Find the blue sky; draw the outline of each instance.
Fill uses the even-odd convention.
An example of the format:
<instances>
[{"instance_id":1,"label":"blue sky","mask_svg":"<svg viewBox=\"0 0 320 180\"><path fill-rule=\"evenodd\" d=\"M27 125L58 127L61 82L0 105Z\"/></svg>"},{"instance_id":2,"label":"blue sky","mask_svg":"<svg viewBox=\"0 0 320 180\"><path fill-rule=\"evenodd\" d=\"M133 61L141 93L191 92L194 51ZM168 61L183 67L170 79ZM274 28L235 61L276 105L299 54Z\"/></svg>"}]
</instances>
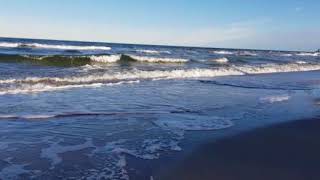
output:
<instances>
[{"instance_id":1,"label":"blue sky","mask_svg":"<svg viewBox=\"0 0 320 180\"><path fill-rule=\"evenodd\" d=\"M7 37L43 38L110 42L177 45L242 48L297 50L314 50L320 48L320 1L312 0L223 0L97 0L0 0L0 36Z\"/></svg>"}]
</instances>

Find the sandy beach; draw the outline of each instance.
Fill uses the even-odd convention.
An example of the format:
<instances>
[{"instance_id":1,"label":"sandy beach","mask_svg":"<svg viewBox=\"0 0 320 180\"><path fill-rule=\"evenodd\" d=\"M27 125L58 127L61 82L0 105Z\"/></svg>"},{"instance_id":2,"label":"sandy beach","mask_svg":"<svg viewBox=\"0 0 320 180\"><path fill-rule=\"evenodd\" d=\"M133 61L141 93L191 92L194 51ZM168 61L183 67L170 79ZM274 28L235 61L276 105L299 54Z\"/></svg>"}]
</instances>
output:
<instances>
[{"instance_id":1,"label":"sandy beach","mask_svg":"<svg viewBox=\"0 0 320 180\"><path fill-rule=\"evenodd\" d=\"M267 180L304 180L319 179L320 175L319 166L320 168L320 143L318 138L320 137L320 119L308 119L290 122L258 129L209 143L198 149L190 156L184 160L170 173L158 179L187 180L248 180L252 179Z\"/></svg>"}]
</instances>

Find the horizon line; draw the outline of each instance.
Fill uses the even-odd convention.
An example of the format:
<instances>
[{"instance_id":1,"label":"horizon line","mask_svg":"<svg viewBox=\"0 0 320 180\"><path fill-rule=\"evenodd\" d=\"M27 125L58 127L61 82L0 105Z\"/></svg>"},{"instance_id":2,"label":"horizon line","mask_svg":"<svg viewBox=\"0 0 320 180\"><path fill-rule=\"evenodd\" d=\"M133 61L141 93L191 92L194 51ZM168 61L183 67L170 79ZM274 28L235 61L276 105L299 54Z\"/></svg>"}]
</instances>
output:
<instances>
[{"instance_id":1,"label":"horizon line","mask_svg":"<svg viewBox=\"0 0 320 180\"><path fill-rule=\"evenodd\" d=\"M57 41L74 42L93 43L99 43L123 45L128 45L147 46L154 46L167 47L186 48L193 48L212 49L219 49L238 50L244 50L263 51L271 51L290 52L314 52L318 50L310 51L292 50L272 49L268 49L242 48L229 48L221 47L201 46L191 46L185 45L187 46L181 45L176 45L156 44L133 43L125 42L114 42L100 41L80 40L55 39L49 38L43 38L23 37L10 37L0 36L0 38L7 39L17 39L34 40L38 40Z\"/></svg>"}]
</instances>

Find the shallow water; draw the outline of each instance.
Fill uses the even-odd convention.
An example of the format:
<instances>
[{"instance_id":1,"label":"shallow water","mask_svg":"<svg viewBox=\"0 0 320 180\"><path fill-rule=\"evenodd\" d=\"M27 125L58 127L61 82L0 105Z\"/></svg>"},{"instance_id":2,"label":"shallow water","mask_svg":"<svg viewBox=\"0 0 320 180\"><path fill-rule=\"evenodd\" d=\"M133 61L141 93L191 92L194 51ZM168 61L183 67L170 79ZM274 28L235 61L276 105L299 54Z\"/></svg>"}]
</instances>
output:
<instances>
[{"instance_id":1,"label":"shallow water","mask_svg":"<svg viewBox=\"0 0 320 180\"><path fill-rule=\"evenodd\" d=\"M0 44L0 179L53 179L57 178L64 179L128 179L139 171L139 167L127 162L127 158L151 162L166 155L188 151L199 143L265 125L302 118L318 116L320 112L318 103L320 82L320 71L319 55L315 53L216 49L152 46L94 43L15 39L7 39L1 38ZM153 175L149 172L145 172L147 178Z\"/></svg>"}]
</instances>

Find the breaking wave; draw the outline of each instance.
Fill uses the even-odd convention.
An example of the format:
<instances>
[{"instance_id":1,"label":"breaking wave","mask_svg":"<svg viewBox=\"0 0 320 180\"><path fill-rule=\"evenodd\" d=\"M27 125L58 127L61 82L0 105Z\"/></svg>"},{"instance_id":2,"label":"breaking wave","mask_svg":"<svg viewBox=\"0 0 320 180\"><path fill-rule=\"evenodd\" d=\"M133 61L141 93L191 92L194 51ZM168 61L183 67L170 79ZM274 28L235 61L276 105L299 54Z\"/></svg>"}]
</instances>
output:
<instances>
[{"instance_id":1,"label":"breaking wave","mask_svg":"<svg viewBox=\"0 0 320 180\"><path fill-rule=\"evenodd\" d=\"M257 53L250 51L235 51L219 50L215 50L217 51L212 51L212 53L220 55L231 55L246 56L257 56Z\"/></svg>"},{"instance_id":2,"label":"breaking wave","mask_svg":"<svg viewBox=\"0 0 320 180\"><path fill-rule=\"evenodd\" d=\"M44 65L61 66L83 66L89 64L93 62L106 63L115 63L134 62L157 63L185 63L190 61L187 59L177 58L173 58L151 57L145 56L123 55L118 54L114 55L107 54L95 55L52 55L47 56L27 55L12 55L0 54L0 61L9 62L27 62Z\"/></svg>"},{"instance_id":3,"label":"breaking wave","mask_svg":"<svg viewBox=\"0 0 320 180\"><path fill-rule=\"evenodd\" d=\"M320 53L318 52L312 52L314 53L309 52L305 52L303 53L298 53L297 56L314 56L312 57L320 56Z\"/></svg>"},{"instance_id":4,"label":"breaking wave","mask_svg":"<svg viewBox=\"0 0 320 180\"><path fill-rule=\"evenodd\" d=\"M228 58L223 57L223 58L214 59L210 60L210 61L221 64L225 64L229 62Z\"/></svg>"},{"instance_id":5,"label":"breaking wave","mask_svg":"<svg viewBox=\"0 0 320 180\"><path fill-rule=\"evenodd\" d=\"M258 66L251 66L247 65L234 67L240 71L246 74L264 74L273 73L292 72L296 72L311 71L320 70L320 64L305 64L291 63L289 64L280 64L282 65L276 64L266 64Z\"/></svg>"},{"instance_id":6,"label":"breaking wave","mask_svg":"<svg viewBox=\"0 0 320 180\"><path fill-rule=\"evenodd\" d=\"M224 76L244 75L249 74L256 74L275 73L288 72L307 71L320 70L320 64L284 64L282 65L272 64L267 65L253 66L235 66L223 67L212 69L202 69L198 68L182 70L154 70L152 71L136 70L113 73L98 74L94 75L62 77L30 77L23 79L6 79L0 80L0 85L2 84L3 88L0 88L0 95L9 94L15 94L50 91L62 90L71 88L92 87L99 87L105 85L116 85L126 83L137 83L143 80L154 80L175 79L198 78L202 78Z\"/></svg>"},{"instance_id":7,"label":"breaking wave","mask_svg":"<svg viewBox=\"0 0 320 180\"><path fill-rule=\"evenodd\" d=\"M280 56L285 57L292 57L294 55L292 54L286 53L288 54L280 54Z\"/></svg>"},{"instance_id":8,"label":"breaking wave","mask_svg":"<svg viewBox=\"0 0 320 180\"><path fill-rule=\"evenodd\" d=\"M238 55L243 56L257 56L257 53L252 52L248 51L242 51L244 52L239 52Z\"/></svg>"},{"instance_id":9,"label":"breaking wave","mask_svg":"<svg viewBox=\"0 0 320 180\"><path fill-rule=\"evenodd\" d=\"M35 48L48 49L52 49L69 50L111 50L111 47L101 46L85 46L67 45L55 45L49 44L31 43L25 43L27 44L21 43L15 43L1 42L0 45L0 47L15 48Z\"/></svg>"},{"instance_id":10,"label":"breaking wave","mask_svg":"<svg viewBox=\"0 0 320 180\"><path fill-rule=\"evenodd\" d=\"M169 51L164 51L150 50L138 49L140 50L136 50L136 52L140 53L151 54L171 54L171 52Z\"/></svg>"},{"instance_id":11,"label":"breaking wave","mask_svg":"<svg viewBox=\"0 0 320 180\"><path fill-rule=\"evenodd\" d=\"M110 73L106 73L102 75L98 75L78 76L61 78L55 77L47 77L41 78L35 77L31 77L23 79L14 79L0 80L0 84L10 84L15 83L32 84L41 83L62 85L73 84L99 83L110 82L115 82L123 80L153 79L155 80L162 79L170 79L187 78L210 77L222 76L233 75L243 75L243 73L239 71L229 68L208 69L204 69L194 68L196 69L182 70L169 70L165 71L159 70L149 71L137 70L111 74Z\"/></svg>"},{"instance_id":12,"label":"breaking wave","mask_svg":"<svg viewBox=\"0 0 320 180\"><path fill-rule=\"evenodd\" d=\"M157 63L185 63L189 61L188 59L178 58L169 58L155 57L139 56L133 55L129 55L131 56L127 56L127 57L140 62Z\"/></svg>"},{"instance_id":13,"label":"breaking wave","mask_svg":"<svg viewBox=\"0 0 320 180\"><path fill-rule=\"evenodd\" d=\"M13 43L1 42L0 45L0 47L11 48L15 48L19 46L21 44L19 43Z\"/></svg>"},{"instance_id":14,"label":"breaking wave","mask_svg":"<svg viewBox=\"0 0 320 180\"><path fill-rule=\"evenodd\" d=\"M113 63L117 62L121 59L121 55L103 55L101 56L92 56L88 57L90 58L90 60L98 62L107 63Z\"/></svg>"},{"instance_id":15,"label":"breaking wave","mask_svg":"<svg viewBox=\"0 0 320 180\"><path fill-rule=\"evenodd\" d=\"M129 81L117 81L111 82L113 81L103 83L99 83L89 82L87 84L83 83L76 84L70 83L62 83L62 84L50 82L31 82L27 83L27 81L19 84L12 87L6 88L0 88L0 95L13 94L23 94L36 93L54 91L64 90L68 89L79 88L97 88L103 86L111 86L125 84L139 83L138 79L134 81L127 80Z\"/></svg>"},{"instance_id":16,"label":"breaking wave","mask_svg":"<svg viewBox=\"0 0 320 180\"><path fill-rule=\"evenodd\" d=\"M222 51L214 51L212 52L216 54L227 55L231 55L235 53L230 51L220 50Z\"/></svg>"},{"instance_id":17,"label":"breaking wave","mask_svg":"<svg viewBox=\"0 0 320 180\"><path fill-rule=\"evenodd\" d=\"M261 102L272 103L282 102L290 100L291 97L288 95L279 95L275 96L271 96L260 98L260 100Z\"/></svg>"}]
</instances>

